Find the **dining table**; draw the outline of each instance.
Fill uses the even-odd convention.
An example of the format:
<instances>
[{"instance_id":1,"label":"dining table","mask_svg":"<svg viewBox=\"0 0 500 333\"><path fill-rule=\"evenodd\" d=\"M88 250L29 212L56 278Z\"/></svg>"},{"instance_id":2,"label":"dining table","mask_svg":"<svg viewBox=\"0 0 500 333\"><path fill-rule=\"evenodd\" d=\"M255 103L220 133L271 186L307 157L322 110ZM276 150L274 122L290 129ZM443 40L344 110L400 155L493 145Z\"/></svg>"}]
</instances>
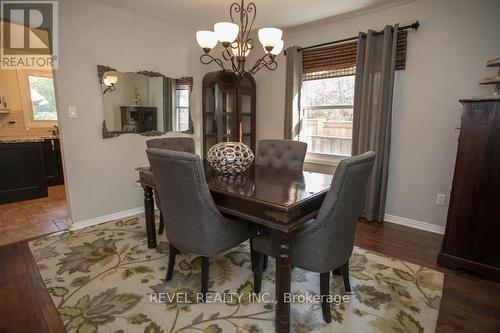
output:
<instances>
[{"instance_id":1,"label":"dining table","mask_svg":"<svg viewBox=\"0 0 500 333\"><path fill-rule=\"evenodd\" d=\"M238 175L219 174L208 162L204 161L204 169L207 183L213 199L220 212L257 224L269 231L272 242L272 254L276 261L275 292L276 301L275 310L275 332L290 332L290 303L286 302L286 295L290 293L291 285L291 272L292 268L290 259L291 241L294 234L301 225L316 216L331 185L333 176L329 174L280 168L262 165L252 165L244 172ZM154 178L149 167L136 168L139 172L139 182L144 190L145 218L146 224L148 247L152 248L156 247L155 219L154 210Z\"/></svg>"}]
</instances>

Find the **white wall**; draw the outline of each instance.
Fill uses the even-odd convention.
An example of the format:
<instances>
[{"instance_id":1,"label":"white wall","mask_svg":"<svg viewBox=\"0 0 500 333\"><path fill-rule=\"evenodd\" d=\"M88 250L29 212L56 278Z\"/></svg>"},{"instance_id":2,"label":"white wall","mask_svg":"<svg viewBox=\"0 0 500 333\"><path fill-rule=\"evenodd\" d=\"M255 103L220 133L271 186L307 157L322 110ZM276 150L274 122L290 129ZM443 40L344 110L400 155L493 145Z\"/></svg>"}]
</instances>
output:
<instances>
[{"instance_id":1,"label":"white wall","mask_svg":"<svg viewBox=\"0 0 500 333\"><path fill-rule=\"evenodd\" d=\"M56 73L56 80L67 189L73 222L78 222L142 206L142 191L137 191L135 181L138 177L134 168L146 165L145 141L149 138L134 134L127 134L113 139L101 139L101 126L103 118L103 104L100 85L97 76L97 64L109 65L123 72L131 71L148 70L156 71L172 77L193 76L195 85L193 92L193 118L195 125L195 138L199 138L201 96L201 74L195 37L193 32L92 1L63 0L59 2L60 6L59 25L60 65ZM76 106L78 110L78 118L68 118L68 106Z\"/></svg>"},{"instance_id":2,"label":"white wall","mask_svg":"<svg viewBox=\"0 0 500 333\"><path fill-rule=\"evenodd\" d=\"M500 56L499 32L500 28L500 0L421 0L365 14L286 32L284 36L286 45L306 46L353 36L368 29L382 29L384 25L400 22L403 26L417 19L422 23L419 31L409 31L408 42L407 69L397 73L394 100L393 130L386 211L387 214L443 226L446 220L447 206L435 206L436 193L450 193L457 143L458 131L453 128L459 127L461 111L460 98L491 94L492 87L478 86L478 79L496 74L495 69L485 67L486 61ZM283 138L283 125L285 65L285 57L279 56L279 69L274 72L264 72L257 74L257 138Z\"/></svg>"}]
</instances>

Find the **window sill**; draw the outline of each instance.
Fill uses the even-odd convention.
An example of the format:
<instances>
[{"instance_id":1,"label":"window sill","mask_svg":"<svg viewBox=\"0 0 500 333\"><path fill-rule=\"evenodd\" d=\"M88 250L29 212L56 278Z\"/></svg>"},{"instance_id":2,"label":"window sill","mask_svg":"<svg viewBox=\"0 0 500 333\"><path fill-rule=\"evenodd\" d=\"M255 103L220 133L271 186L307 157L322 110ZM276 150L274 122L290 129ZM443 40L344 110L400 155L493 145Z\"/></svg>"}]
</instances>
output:
<instances>
[{"instance_id":1,"label":"window sill","mask_svg":"<svg viewBox=\"0 0 500 333\"><path fill-rule=\"evenodd\" d=\"M306 153L305 163L312 164L331 166L337 167L339 163L342 160L349 157L347 156L331 155L327 154L313 153Z\"/></svg>"}]
</instances>

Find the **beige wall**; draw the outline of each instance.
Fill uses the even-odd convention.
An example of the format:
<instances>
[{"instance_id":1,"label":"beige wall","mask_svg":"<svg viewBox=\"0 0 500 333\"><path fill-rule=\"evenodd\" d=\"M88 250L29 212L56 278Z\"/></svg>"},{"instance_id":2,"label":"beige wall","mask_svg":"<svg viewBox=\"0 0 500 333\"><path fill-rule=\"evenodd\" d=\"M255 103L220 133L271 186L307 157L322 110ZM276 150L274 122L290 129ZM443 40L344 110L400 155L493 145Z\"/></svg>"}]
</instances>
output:
<instances>
[{"instance_id":1,"label":"beige wall","mask_svg":"<svg viewBox=\"0 0 500 333\"><path fill-rule=\"evenodd\" d=\"M101 126L103 119L103 104L100 85L98 81L96 66L100 64L111 66L121 71L153 70L172 77L194 76L193 109L196 134L194 138L198 139L201 87L200 68L197 51L195 37L193 32L91 1L64 0L60 2L60 27L60 67L56 72L56 87L59 100L59 115L64 156L66 182L73 222L79 222L106 215L139 207L143 204L142 191L137 191L135 181L138 177L134 168L147 164L145 149L145 141L149 138L135 134L127 134L113 139L101 139ZM68 118L68 106L77 106L78 118Z\"/></svg>"},{"instance_id":2,"label":"beige wall","mask_svg":"<svg viewBox=\"0 0 500 333\"><path fill-rule=\"evenodd\" d=\"M402 5L302 29L285 32L284 38L287 46L293 45L306 46L357 35L358 31L365 31L370 28L381 29L387 24L397 23L408 24L417 19L422 23L418 31L409 33L408 42L407 69L397 73L394 100L393 129L386 213L397 216L443 226L446 220L447 206L435 205L436 193L450 193L457 143L458 132L454 128L459 126L461 109L458 98L490 94L493 87L478 86L479 78L495 75L495 70L485 67L486 60L500 57L500 46L498 34L500 30L500 0L421 0ZM257 138L283 138L283 128L285 59L280 55L278 71L257 74Z\"/></svg>"}]
</instances>

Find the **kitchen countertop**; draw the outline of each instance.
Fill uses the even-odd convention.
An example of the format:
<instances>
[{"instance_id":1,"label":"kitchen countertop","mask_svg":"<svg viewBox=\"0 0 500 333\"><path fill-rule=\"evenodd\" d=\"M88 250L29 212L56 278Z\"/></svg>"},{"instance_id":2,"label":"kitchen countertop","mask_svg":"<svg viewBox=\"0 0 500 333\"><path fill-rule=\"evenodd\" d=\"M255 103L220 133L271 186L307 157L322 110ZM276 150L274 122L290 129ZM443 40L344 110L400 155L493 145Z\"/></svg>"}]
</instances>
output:
<instances>
[{"instance_id":1,"label":"kitchen countertop","mask_svg":"<svg viewBox=\"0 0 500 333\"><path fill-rule=\"evenodd\" d=\"M3 137L0 137L0 143L21 143L38 142L42 142L47 139L59 139L59 137L58 136L54 136L34 137L30 137L10 136L11 137L7 136Z\"/></svg>"}]
</instances>

